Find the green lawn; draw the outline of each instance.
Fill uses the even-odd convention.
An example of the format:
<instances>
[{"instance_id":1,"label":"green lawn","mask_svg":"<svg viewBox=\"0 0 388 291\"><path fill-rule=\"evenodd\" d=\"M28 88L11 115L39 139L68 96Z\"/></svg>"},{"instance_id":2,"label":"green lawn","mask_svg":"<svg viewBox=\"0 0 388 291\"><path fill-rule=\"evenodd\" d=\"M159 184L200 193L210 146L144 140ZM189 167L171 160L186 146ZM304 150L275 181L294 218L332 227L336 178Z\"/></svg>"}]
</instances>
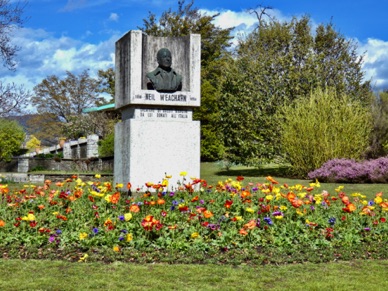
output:
<instances>
[{"instance_id":1,"label":"green lawn","mask_svg":"<svg viewBox=\"0 0 388 291\"><path fill-rule=\"evenodd\" d=\"M323 264L313 264L309 263L283 266L269 266L253 267L244 265L240 266L210 265L173 265L153 264L139 265L135 264L115 263L107 265L102 263L72 263L55 261L13 260L0 260L0 290L7 290L146 290L331 290L388 290L388 261L367 261L335 262Z\"/></svg>"}]
</instances>

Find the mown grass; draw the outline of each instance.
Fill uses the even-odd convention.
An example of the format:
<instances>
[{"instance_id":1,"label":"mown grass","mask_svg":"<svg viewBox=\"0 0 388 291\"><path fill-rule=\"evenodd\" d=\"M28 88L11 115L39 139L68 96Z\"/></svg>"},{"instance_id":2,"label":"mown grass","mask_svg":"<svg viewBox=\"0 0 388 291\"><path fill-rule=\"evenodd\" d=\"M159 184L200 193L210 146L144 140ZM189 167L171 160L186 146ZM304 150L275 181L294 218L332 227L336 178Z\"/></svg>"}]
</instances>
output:
<instances>
[{"instance_id":1,"label":"mown grass","mask_svg":"<svg viewBox=\"0 0 388 291\"><path fill-rule=\"evenodd\" d=\"M271 265L254 267L243 265L239 266L219 265L175 265L153 264L140 265L117 262L108 265L100 263L71 263L59 261L11 260L0 260L0 290L146 290L302 290L388 290L388 265L388 261L365 261L335 262L323 264L302 264L275 266Z\"/></svg>"}]
</instances>

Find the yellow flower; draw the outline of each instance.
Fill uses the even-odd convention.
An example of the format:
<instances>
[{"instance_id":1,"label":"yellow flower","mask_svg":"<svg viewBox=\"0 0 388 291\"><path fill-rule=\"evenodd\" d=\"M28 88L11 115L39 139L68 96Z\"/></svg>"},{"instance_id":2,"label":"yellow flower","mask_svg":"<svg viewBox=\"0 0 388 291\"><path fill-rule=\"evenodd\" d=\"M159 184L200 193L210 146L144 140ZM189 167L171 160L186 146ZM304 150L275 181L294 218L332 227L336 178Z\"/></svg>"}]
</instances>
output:
<instances>
[{"instance_id":1,"label":"yellow flower","mask_svg":"<svg viewBox=\"0 0 388 291\"><path fill-rule=\"evenodd\" d=\"M30 212L27 216L27 220L31 221L35 221L36 219L35 215L31 213Z\"/></svg>"},{"instance_id":2,"label":"yellow flower","mask_svg":"<svg viewBox=\"0 0 388 291\"><path fill-rule=\"evenodd\" d=\"M100 179L101 177L101 175L100 174L96 174L95 177L95 178Z\"/></svg>"},{"instance_id":3,"label":"yellow flower","mask_svg":"<svg viewBox=\"0 0 388 291\"><path fill-rule=\"evenodd\" d=\"M124 216L125 221L128 221L132 219L132 214L130 213L125 213Z\"/></svg>"},{"instance_id":4,"label":"yellow flower","mask_svg":"<svg viewBox=\"0 0 388 291\"><path fill-rule=\"evenodd\" d=\"M280 220L283 219L283 215L276 215L275 218L276 219Z\"/></svg>"},{"instance_id":5,"label":"yellow flower","mask_svg":"<svg viewBox=\"0 0 388 291\"><path fill-rule=\"evenodd\" d=\"M168 179L172 178L172 175L167 175L166 173L165 178Z\"/></svg>"},{"instance_id":6,"label":"yellow flower","mask_svg":"<svg viewBox=\"0 0 388 291\"><path fill-rule=\"evenodd\" d=\"M187 172L186 171L182 171L181 173L180 171L180 176L186 176L187 174Z\"/></svg>"},{"instance_id":7,"label":"yellow flower","mask_svg":"<svg viewBox=\"0 0 388 291\"><path fill-rule=\"evenodd\" d=\"M111 199L112 195L108 194L110 195L106 195L104 199L109 203L111 202Z\"/></svg>"},{"instance_id":8,"label":"yellow flower","mask_svg":"<svg viewBox=\"0 0 388 291\"><path fill-rule=\"evenodd\" d=\"M81 232L79 235L80 240L83 240L87 238L88 236L88 234L84 232Z\"/></svg>"},{"instance_id":9,"label":"yellow flower","mask_svg":"<svg viewBox=\"0 0 388 291\"><path fill-rule=\"evenodd\" d=\"M245 209L245 211L250 213L254 213L254 209L249 207Z\"/></svg>"},{"instance_id":10,"label":"yellow flower","mask_svg":"<svg viewBox=\"0 0 388 291\"><path fill-rule=\"evenodd\" d=\"M116 183L116 184L115 188L119 189L123 188L123 183Z\"/></svg>"},{"instance_id":11,"label":"yellow flower","mask_svg":"<svg viewBox=\"0 0 388 291\"><path fill-rule=\"evenodd\" d=\"M374 202L377 204L379 204L383 202L383 201L382 197L378 196L379 197L375 197Z\"/></svg>"},{"instance_id":12,"label":"yellow flower","mask_svg":"<svg viewBox=\"0 0 388 291\"><path fill-rule=\"evenodd\" d=\"M120 247L116 245L116 246L113 247L113 251L118 252L120 252Z\"/></svg>"},{"instance_id":13,"label":"yellow flower","mask_svg":"<svg viewBox=\"0 0 388 291\"><path fill-rule=\"evenodd\" d=\"M281 205L280 208L281 211L284 211L288 209L287 206Z\"/></svg>"},{"instance_id":14,"label":"yellow flower","mask_svg":"<svg viewBox=\"0 0 388 291\"><path fill-rule=\"evenodd\" d=\"M307 193L305 192L300 192L302 193L298 193L297 196L301 199L305 198Z\"/></svg>"},{"instance_id":15,"label":"yellow flower","mask_svg":"<svg viewBox=\"0 0 388 291\"><path fill-rule=\"evenodd\" d=\"M345 187L344 186L340 186L334 190L337 192L343 191L341 190Z\"/></svg>"},{"instance_id":16,"label":"yellow flower","mask_svg":"<svg viewBox=\"0 0 388 291\"><path fill-rule=\"evenodd\" d=\"M235 216L235 219L238 221L242 220L242 216Z\"/></svg>"},{"instance_id":17,"label":"yellow flower","mask_svg":"<svg viewBox=\"0 0 388 291\"><path fill-rule=\"evenodd\" d=\"M126 242L129 242L133 240L133 236L132 233L128 233L126 236Z\"/></svg>"},{"instance_id":18,"label":"yellow flower","mask_svg":"<svg viewBox=\"0 0 388 291\"><path fill-rule=\"evenodd\" d=\"M78 262L82 262L86 260L88 258L88 254L85 254L81 257L80 258Z\"/></svg>"},{"instance_id":19,"label":"yellow flower","mask_svg":"<svg viewBox=\"0 0 388 291\"><path fill-rule=\"evenodd\" d=\"M199 237L199 233L197 232L195 232L191 234L191 238L194 239L198 238Z\"/></svg>"},{"instance_id":20,"label":"yellow flower","mask_svg":"<svg viewBox=\"0 0 388 291\"><path fill-rule=\"evenodd\" d=\"M271 201L273 199L273 195L268 195L264 198L266 198L266 200Z\"/></svg>"},{"instance_id":21,"label":"yellow flower","mask_svg":"<svg viewBox=\"0 0 388 291\"><path fill-rule=\"evenodd\" d=\"M310 183L309 186L311 187L315 187L319 188L320 186L320 184L318 180L316 180L315 183Z\"/></svg>"},{"instance_id":22,"label":"yellow flower","mask_svg":"<svg viewBox=\"0 0 388 291\"><path fill-rule=\"evenodd\" d=\"M168 180L167 179L163 179L161 184L162 184L163 187L167 187L168 185Z\"/></svg>"},{"instance_id":23,"label":"yellow flower","mask_svg":"<svg viewBox=\"0 0 388 291\"><path fill-rule=\"evenodd\" d=\"M362 196L361 193L360 193L354 192L356 193L352 193L351 196L354 197L361 197Z\"/></svg>"},{"instance_id":24,"label":"yellow flower","mask_svg":"<svg viewBox=\"0 0 388 291\"><path fill-rule=\"evenodd\" d=\"M364 205L368 205L368 201L367 200L363 200L360 202Z\"/></svg>"},{"instance_id":25,"label":"yellow flower","mask_svg":"<svg viewBox=\"0 0 388 291\"><path fill-rule=\"evenodd\" d=\"M297 208L296 212L299 216L303 216L304 215L302 211L298 209Z\"/></svg>"},{"instance_id":26,"label":"yellow flower","mask_svg":"<svg viewBox=\"0 0 388 291\"><path fill-rule=\"evenodd\" d=\"M261 190L261 192L266 193L270 193L270 189L266 188L268 189L265 189Z\"/></svg>"},{"instance_id":27,"label":"yellow flower","mask_svg":"<svg viewBox=\"0 0 388 291\"><path fill-rule=\"evenodd\" d=\"M99 194L97 191L90 191L90 193L92 196L99 197L103 197L104 195L105 194L100 192Z\"/></svg>"},{"instance_id":28,"label":"yellow flower","mask_svg":"<svg viewBox=\"0 0 388 291\"><path fill-rule=\"evenodd\" d=\"M57 212L53 212L53 216L54 214L55 216L59 214L59 212L55 211Z\"/></svg>"}]
</instances>

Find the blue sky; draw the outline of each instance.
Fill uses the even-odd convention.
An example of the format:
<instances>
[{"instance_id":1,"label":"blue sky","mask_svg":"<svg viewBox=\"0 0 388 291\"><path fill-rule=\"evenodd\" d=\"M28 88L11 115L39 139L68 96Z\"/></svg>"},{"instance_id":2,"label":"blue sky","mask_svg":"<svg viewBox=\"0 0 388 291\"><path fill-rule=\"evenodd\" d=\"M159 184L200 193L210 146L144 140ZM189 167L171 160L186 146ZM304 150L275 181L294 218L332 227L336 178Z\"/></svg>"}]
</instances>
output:
<instances>
[{"instance_id":1,"label":"blue sky","mask_svg":"<svg viewBox=\"0 0 388 291\"><path fill-rule=\"evenodd\" d=\"M171 6L175 10L178 0L30 0L23 14L27 19L23 28L15 31L12 38L13 42L21 47L16 59L18 63L17 69L14 73L0 66L0 77L2 82L13 82L23 85L30 90L49 75L63 76L67 70L77 74L85 69L90 69L90 74L94 75L99 69L106 69L114 66L114 43L128 31L136 29L143 24L143 19L147 17L150 10L157 15ZM360 54L365 53L364 70L367 78L372 80L372 84L376 90L388 89L388 16L388 0L242 0L238 1L234 0L195 0L194 5L205 12L210 13L220 12L220 16L216 20L216 24L224 28L232 26L237 27L235 33L243 31L249 32L255 25L256 18L246 11L259 5L272 7L271 14L280 20L288 20L293 16L310 15L313 25L332 22L337 30L347 38L352 39L357 43Z\"/></svg>"}]
</instances>

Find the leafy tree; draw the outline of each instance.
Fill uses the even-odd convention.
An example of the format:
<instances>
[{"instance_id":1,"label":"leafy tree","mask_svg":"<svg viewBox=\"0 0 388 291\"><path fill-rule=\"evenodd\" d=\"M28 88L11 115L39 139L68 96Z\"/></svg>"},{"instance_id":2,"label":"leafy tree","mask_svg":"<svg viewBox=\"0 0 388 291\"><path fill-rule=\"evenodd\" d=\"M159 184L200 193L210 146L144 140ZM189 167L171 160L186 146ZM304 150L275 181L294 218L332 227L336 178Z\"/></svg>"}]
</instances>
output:
<instances>
[{"instance_id":1,"label":"leafy tree","mask_svg":"<svg viewBox=\"0 0 388 291\"><path fill-rule=\"evenodd\" d=\"M0 0L0 49L2 61L4 66L9 69L14 70L16 66L16 62L14 60L16 53L19 49L19 47L11 43L11 36L13 31L18 28L22 27L24 20L22 17L22 14L27 3L26 1L22 1Z\"/></svg>"},{"instance_id":2,"label":"leafy tree","mask_svg":"<svg viewBox=\"0 0 388 291\"><path fill-rule=\"evenodd\" d=\"M362 56L357 56L357 46L334 30L333 24L319 25L313 34L309 17L294 18L289 22L280 22L275 19L265 21L262 14L258 13L258 28L241 40L236 50L236 56L229 66L225 67L225 80L223 84L223 93L220 104L221 112L221 122L220 127L223 131L227 156L232 162L248 164L255 164L281 157L282 153L280 145L280 128L276 117L279 106L301 97L309 96L310 91L316 88L329 86L334 88L340 97L344 93L354 100L359 100L365 105L369 105L371 92L369 81L363 82L364 74L361 70Z\"/></svg>"},{"instance_id":3,"label":"leafy tree","mask_svg":"<svg viewBox=\"0 0 388 291\"><path fill-rule=\"evenodd\" d=\"M373 121L371 138L370 145L367 152L367 158L375 158L388 155L388 90L379 93L374 99L372 103L372 119Z\"/></svg>"},{"instance_id":4,"label":"leafy tree","mask_svg":"<svg viewBox=\"0 0 388 291\"><path fill-rule=\"evenodd\" d=\"M371 130L371 111L359 100L354 100L345 94L337 94L335 89L329 89L324 90L317 88L312 92L308 98L302 97L296 99L289 105L284 106L281 111L284 119L280 122L282 129L282 135L281 143L293 168L294 173L304 178L311 171L320 167L329 160L337 158L360 159L364 153L367 147Z\"/></svg>"},{"instance_id":5,"label":"leafy tree","mask_svg":"<svg viewBox=\"0 0 388 291\"><path fill-rule=\"evenodd\" d=\"M0 119L0 160L8 161L11 160L12 156L17 153L20 149L23 143L25 137L25 133L22 127L15 121L4 119Z\"/></svg>"},{"instance_id":6,"label":"leafy tree","mask_svg":"<svg viewBox=\"0 0 388 291\"><path fill-rule=\"evenodd\" d=\"M60 134L65 124L70 122L82 115L82 111L86 108L101 105L104 99L98 95L99 89L99 84L98 80L91 78L87 70L77 76L67 71L65 79L61 79L57 76L53 75L46 77L41 83L34 87L34 95L31 99L33 104L37 109L39 116L32 121L32 126L37 125L42 129L36 135L43 139L50 140L55 142Z\"/></svg>"},{"instance_id":7,"label":"leafy tree","mask_svg":"<svg viewBox=\"0 0 388 291\"><path fill-rule=\"evenodd\" d=\"M148 18L143 20L144 24L140 29L149 35L162 37L171 36L175 37L193 34L201 34L201 107L194 110L194 118L201 120L201 156L202 160L217 160L222 158L224 150L222 142L222 133L218 125L219 115L220 110L219 105L221 79L223 75L223 67L229 54L227 50L230 46L231 37L230 33L232 29L222 29L214 25L213 21L220 14L206 15L200 12L199 9L194 7L194 1L190 1L187 5L184 1L178 1L178 9L173 12L171 8L162 13L159 19L150 11Z\"/></svg>"},{"instance_id":8,"label":"leafy tree","mask_svg":"<svg viewBox=\"0 0 388 291\"><path fill-rule=\"evenodd\" d=\"M98 150L99 152L99 156L104 157L110 157L114 155L114 132L110 132L104 139L100 141Z\"/></svg>"},{"instance_id":9,"label":"leafy tree","mask_svg":"<svg viewBox=\"0 0 388 291\"><path fill-rule=\"evenodd\" d=\"M0 117L5 117L22 113L26 107L32 94L27 90L25 89L23 85L19 86L13 83L9 84L3 84L0 80Z\"/></svg>"},{"instance_id":10,"label":"leafy tree","mask_svg":"<svg viewBox=\"0 0 388 291\"><path fill-rule=\"evenodd\" d=\"M112 98L108 101L111 103L115 102L114 101L115 95L115 73L113 68L109 68L106 70L99 70L98 73L98 81L100 85L100 87L99 92L103 93L107 93Z\"/></svg>"}]
</instances>

